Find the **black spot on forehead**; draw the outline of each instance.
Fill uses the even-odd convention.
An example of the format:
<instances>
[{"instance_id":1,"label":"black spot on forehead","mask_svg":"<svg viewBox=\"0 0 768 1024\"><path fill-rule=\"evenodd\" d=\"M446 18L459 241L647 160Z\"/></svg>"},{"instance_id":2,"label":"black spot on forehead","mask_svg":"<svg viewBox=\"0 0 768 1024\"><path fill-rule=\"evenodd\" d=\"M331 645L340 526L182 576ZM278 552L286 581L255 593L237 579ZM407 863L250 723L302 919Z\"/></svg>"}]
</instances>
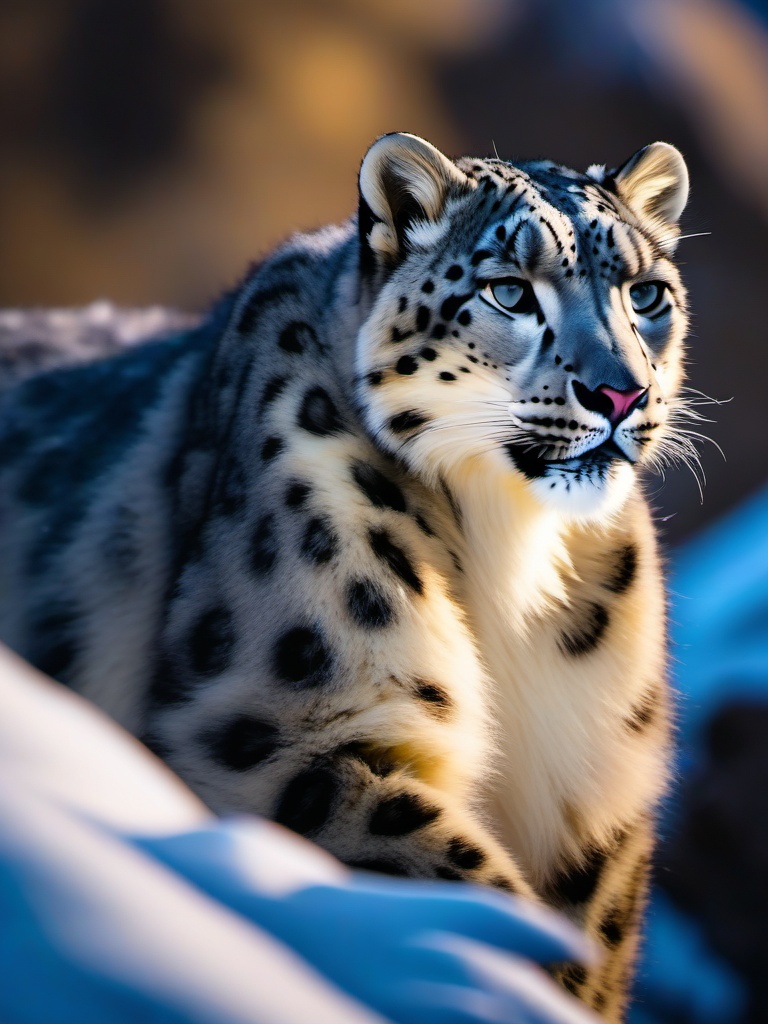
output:
<instances>
[{"instance_id":1,"label":"black spot on forehead","mask_svg":"<svg viewBox=\"0 0 768 1024\"><path fill-rule=\"evenodd\" d=\"M598 202L602 209L614 211L615 207L612 197L593 179L588 176L555 164L538 162L521 164L521 168L529 177L538 196L543 200L560 211L573 222L574 226L578 228L584 217L585 204Z\"/></svg>"},{"instance_id":2,"label":"black spot on forehead","mask_svg":"<svg viewBox=\"0 0 768 1024\"><path fill-rule=\"evenodd\" d=\"M583 190L588 184L594 184L594 180L586 175L551 161L530 161L519 164L520 168L539 189L570 189L574 187Z\"/></svg>"}]
</instances>

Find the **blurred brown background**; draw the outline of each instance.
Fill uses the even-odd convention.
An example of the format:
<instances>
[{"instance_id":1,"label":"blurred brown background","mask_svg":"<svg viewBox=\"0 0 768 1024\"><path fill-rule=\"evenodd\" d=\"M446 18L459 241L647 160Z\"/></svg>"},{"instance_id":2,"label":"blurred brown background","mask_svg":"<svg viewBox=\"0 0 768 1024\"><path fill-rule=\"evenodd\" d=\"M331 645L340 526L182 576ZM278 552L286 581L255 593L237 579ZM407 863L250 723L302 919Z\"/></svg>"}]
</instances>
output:
<instances>
[{"instance_id":1,"label":"blurred brown background","mask_svg":"<svg viewBox=\"0 0 768 1024\"><path fill-rule=\"evenodd\" d=\"M705 429L724 447L727 463L707 444L702 454L708 481L703 506L691 475L680 469L651 489L669 539L675 542L758 487L768 476L766 253L768 217L768 0L418 0L0 0L0 305L77 305L105 296L125 305L165 304L198 310L239 277L248 262L291 231L342 219L354 211L356 170L369 143L384 131L405 130L423 135L450 154L497 152L507 159L549 156L581 169L594 162L617 163L657 137L679 145L691 166L693 193L683 232L712 232L681 242L680 255L694 310L689 381L711 396L734 401L714 410L718 423Z\"/></svg>"}]
</instances>

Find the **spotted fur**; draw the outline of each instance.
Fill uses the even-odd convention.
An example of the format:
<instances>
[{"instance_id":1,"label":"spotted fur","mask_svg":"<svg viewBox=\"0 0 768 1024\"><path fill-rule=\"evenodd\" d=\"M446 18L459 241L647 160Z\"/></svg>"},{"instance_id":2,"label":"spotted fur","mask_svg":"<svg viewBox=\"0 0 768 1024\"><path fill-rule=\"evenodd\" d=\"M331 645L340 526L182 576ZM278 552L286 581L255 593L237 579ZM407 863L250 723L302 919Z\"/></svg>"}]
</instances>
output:
<instances>
[{"instance_id":1,"label":"spotted fur","mask_svg":"<svg viewBox=\"0 0 768 1024\"><path fill-rule=\"evenodd\" d=\"M498 160L449 160L421 139L397 134L376 141L362 164L358 217L345 226L296 237L264 261L199 325L90 361L25 375L2 398L0 453L0 633L34 663L97 702L154 748L216 810L262 813L315 840L351 865L394 874L485 883L560 907L587 929L606 954L594 969L564 968L561 981L611 1021L621 1019L643 903L654 806L664 786L667 742L663 595L654 535L637 472L657 458L681 381L686 296L671 257L688 182L681 157L670 145L654 143L617 170L579 173L549 162L514 165ZM661 283L664 309L645 316L632 296L653 294ZM505 307L498 296L519 295L518 310Z\"/></svg>"}]
</instances>

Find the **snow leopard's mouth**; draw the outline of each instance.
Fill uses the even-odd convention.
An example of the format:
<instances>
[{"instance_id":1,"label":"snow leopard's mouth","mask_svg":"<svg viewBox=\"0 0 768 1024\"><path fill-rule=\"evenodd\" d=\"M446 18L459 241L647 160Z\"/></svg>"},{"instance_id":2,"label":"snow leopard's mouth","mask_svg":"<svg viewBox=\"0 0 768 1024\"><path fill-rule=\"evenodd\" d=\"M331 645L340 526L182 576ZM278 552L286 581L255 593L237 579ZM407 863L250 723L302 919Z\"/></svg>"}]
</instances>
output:
<instances>
[{"instance_id":1,"label":"snow leopard's mouth","mask_svg":"<svg viewBox=\"0 0 768 1024\"><path fill-rule=\"evenodd\" d=\"M566 468L574 466L585 467L593 466L598 467L609 465L616 461L624 461L634 465L634 461L618 446L613 437L609 438L593 448L573 458L561 460L548 460L548 466L556 465L562 468Z\"/></svg>"},{"instance_id":2,"label":"snow leopard's mouth","mask_svg":"<svg viewBox=\"0 0 768 1024\"><path fill-rule=\"evenodd\" d=\"M581 478L595 474L601 475L612 465L620 461L628 462L634 466L634 461L618 446L612 436L595 447L570 458L549 459L529 449L523 444L511 442L505 446L508 455L516 467L530 479L538 479L558 473L573 474Z\"/></svg>"}]
</instances>

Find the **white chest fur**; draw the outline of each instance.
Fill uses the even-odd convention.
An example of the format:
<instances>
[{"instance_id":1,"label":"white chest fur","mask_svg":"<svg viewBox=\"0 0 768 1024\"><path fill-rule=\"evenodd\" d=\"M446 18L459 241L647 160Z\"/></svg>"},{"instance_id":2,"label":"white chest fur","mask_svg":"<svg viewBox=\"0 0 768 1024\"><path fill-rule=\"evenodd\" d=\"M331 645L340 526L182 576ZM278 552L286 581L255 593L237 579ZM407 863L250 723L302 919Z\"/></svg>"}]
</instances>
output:
<instances>
[{"instance_id":1,"label":"white chest fur","mask_svg":"<svg viewBox=\"0 0 768 1024\"><path fill-rule=\"evenodd\" d=\"M490 695L492 720L497 726L498 769L488 782L487 799L491 816L505 842L535 883L540 883L565 860L575 858L591 840L599 844L655 801L664 785L663 735L639 736L626 725L631 708L663 670L662 607L655 563L646 567L633 592L616 596L603 589L608 625L599 643L585 653L573 654L562 648L562 634L579 616L579 601L574 602L574 587L599 589L599 583L580 580L573 566L568 524L555 512L545 510L520 488L479 477L459 481L464 523L466 577L463 592L466 615L495 692ZM592 594L578 596L588 606Z\"/></svg>"}]
</instances>

